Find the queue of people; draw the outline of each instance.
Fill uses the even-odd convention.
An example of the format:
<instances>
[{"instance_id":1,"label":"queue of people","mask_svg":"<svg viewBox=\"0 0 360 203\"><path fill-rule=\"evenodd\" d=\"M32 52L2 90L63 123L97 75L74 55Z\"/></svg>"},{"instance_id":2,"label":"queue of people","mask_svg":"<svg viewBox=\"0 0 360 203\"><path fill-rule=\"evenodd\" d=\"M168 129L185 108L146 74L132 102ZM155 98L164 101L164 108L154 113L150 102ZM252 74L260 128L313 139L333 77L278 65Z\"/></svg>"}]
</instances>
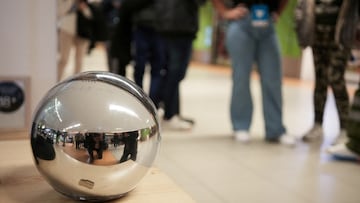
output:
<instances>
[{"instance_id":1,"label":"queue of people","mask_svg":"<svg viewBox=\"0 0 360 203\"><path fill-rule=\"evenodd\" d=\"M192 53L192 44L196 36L199 25L199 9L207 0L104 0L103 4L104 11L104 16L110 16L108 24L112 28L107 41L107 48L109 71L126 77L126 68L133 60L134 66L134 80L138 86L143 87L143 78L148 63L151 69L150 73L151 77L149 95L158 109L163 129L170 130L189 130L194 126L194 121L182 115L180 105L181 97L180 87L187 71ZM232 84L230 110L230 115L234 139L247 144L252 139L249 131L253 114L253 105L250 86L251 79L250 75L255 64L260 78L265 126L265 141L293 147L299 140L295 137L288 133L283 122L282 72L281 57L277 36L274 25L289 1L285 0L231 0L231 7L222 0L212 0L215 11L220 17L228 22L225 39L226 47L230 57L232 72ZM329 153L336 155L350 155L358 159L360 155L360 147L358 143L359 131L350 129L358 129L359 121L348 122L349 118L354 119L356 113L349 112L350 108L350 103L344 76L351 48L336 41L336 31L339 20L339 15L343 8L345 0L303 0L302 6L306 5L306 12L313 11L302 15L300 9L296 11L297 25L306 26L298 29L300 46L304 48L310 46L313 50L315 70L314 109L314 126L302 136L302 141L309 142L320 140L323 136L322 122L324 115L324 109L327 99L327 90L330 86L335 97L337 110L339 115L340 130L334 145L328 149ZM82 1L77 1L76 12L84 21L92 18L91 11ZM61 58L59 62L59 72L61 76L67 55L62 46L67 44L61 43L60 48ZM74 6L68 6L64 13L68 15L74 15ZM351 110L357 111L358 104L356 99ZM60 29L60 43L66 33ZM81 66L81 61L76 64ZM304 37L304 31L308 31Z\"/></svg>"}]
</instances>

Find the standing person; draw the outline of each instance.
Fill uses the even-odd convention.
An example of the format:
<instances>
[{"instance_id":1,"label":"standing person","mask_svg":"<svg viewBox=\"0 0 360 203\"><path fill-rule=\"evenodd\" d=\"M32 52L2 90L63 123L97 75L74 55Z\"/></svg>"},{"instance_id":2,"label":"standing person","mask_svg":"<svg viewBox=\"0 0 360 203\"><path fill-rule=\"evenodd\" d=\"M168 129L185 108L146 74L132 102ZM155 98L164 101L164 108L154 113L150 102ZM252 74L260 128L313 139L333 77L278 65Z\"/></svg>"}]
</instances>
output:
<instances>
[{"instance_id":1,"label":"standing person","mask_svg":"<svg viewBox=\"0 0 360 203\"><path fill-rule=\"evenodd\" d=\"M161 35L164 41L166 61L166 76L163 83L162 98L164 105L163 128L173 130L188 130L192 128L193 124L180 116L180 86L181 82L185 77L191 56L192 52L192 43L196 36L198 29L198 14L199 6L205 1L201 0L156 0L155 5L158 16L157 21L157 30Z\"/></svg>"},{"instance_id":2,"label":"standing person","mask_svg":"<svg viewBox=\"0 0 360 203\"><path fill-rule=\"evenodd\" d=\"M346 125L347 139L341 139L334 145L329 147L327 151L336 158L338 158L341 160L351 160L360 161L360 94L360 82L358 88L355 92L350 109ZM359 21L360 7L360 3L356 0L350 0L346 1L343 1L339 14L337 21L335 36L335 41L344 47L359 49L360 43L360 38L359 31L357 26Z\"/></svg>"},{"instance_id":3,"label":"standing person","mask_svg":"<svg viewBox=\"0 0 360 203\"><path fill-rule=\"evenodd\" d=\"M165 65L165 57L164 46L163 41L159 34L155 29L156 21L156 14L154 4L152 4L147 7L142 9L134 14L133 17L134 33L133 38L135 51L134 54L134 78L135 82L139 87L143 88L143 79L146 68L147 63L149 62L151 68L150 72L151 76L150 81L149 96L152 100L157 108L159 107L160 99L159 97L162 79L161 71Z\"/></svg>"},{"instance_id":4,"label":"standing person","mask_svg":"<svg viewBox=\"0 0 360 203\"><path fill-rule=\"evenodd\" d=\"M131 62L132 58L132 46L133 38L132 40L133 32L133 21L132 21L134 13L149 5L151 2L151 0L122 0L119 9L119 21L116 26L114 33L111 40L110 55L111 58L116 59L111 61L112 64L109 66L111 67L110 72L124 76L126 76L126 69L127 65Z\"/></svg>"},{"instance_id":5,"label":"standing person","mask_svg":"<svg viewBox=\"0 0 360 203\"><path fill-rule=\"evenodd\" d=\"M63 76L64 70L68 62L70 53L72 46L76 47L75 48L75 73L81 72L82 67L83 59L88 49L92 35L91 26L92 13L90 8L86 0L58 0L57 5L59 36L59 51L60 57L58 63L58 81L60 81L62 76Z\"/></svg>"},{"instance_id":6,"label":"standing person","mask_svg":"<svg viewBox=\"0 0 360 203\"><path fill-rule=\"evenodd\" d=\"M341 0L315 0L314 13L314 43L311 45L313 53L315 69L315 87L313 95L314 109L314 124L311 128L303 137L303 141L311 141L320 140L323 136L323 126L322 128L325 106L328 94L328 87L330 86L335 98L336 107L339 119L340 127L340 131L335 142L340 139L346 138L346 121L348 116L349 106L349 98L344 77L348 59L350 58L350 49L340 45L335 42L335 30L340 9L343 1Z\"/></svg>"},{"instance_id":7,"label":"standing person","mask_svg":"<svg viewBox=\"0 0 360 203\"><path fill-rule=\"evenodd\" d=\"M97 154L97 158L100 159L102 159L104 147L104 135L101 133L87 133L85 137L86 146L89 156L88 163L93 163L94 161L94 153L93 151L95 150Z\"/></svg>"},{"instance_id":8,"label":"standing person","mask_svg":"<svg viewBox=\"0 0 360 203\"><path fill-rule=\"evenodd\" d=\"M78 131L75 135L75 139L76 149L80 149L81 140L82 134L79 132Z\"/></svg>"},{"instance_id":9,"label":"standing person","mask_svg":"<svg viewBox=\"0 0 360 203\"><path fill-rule=\"evenodd\" d=\"M126 161L130 159L134 161L136 161L138 148L138 139L139 135L138 131L130 131L132 132L128 132L124 133L124 135L122 139L124 143L123 155L122 156L119 162L121 163Z\"/></svg>"},{"instance_id":10,"label":"standing person","mask_svg":"<svg viewBox=\"0 0 360 203\"><path fill-rule=\"evenodd\" d=\"M293 146L296 141L294 137L286 134L286 130L283 124L282 109L282 75L280 54L277 37L274 26L274 21L280 14L287 2L286 0L264 0L260 1L256 0L233 0L233 8L226 8L222 0L212 0L215 7L222 18L229 20L229 24L226 33L226 45L232 64L232 77L233 83L230 109L232 126L234 131L234 136L237 141L248 142L250 138L249 130L251 123L253 111L253 105L250 88L250 76L254 62L256 62L261 84L262 94L263 111L265 122L265 140L269 142L279 142L285 145Z\"/></svg>"}]
</instances>

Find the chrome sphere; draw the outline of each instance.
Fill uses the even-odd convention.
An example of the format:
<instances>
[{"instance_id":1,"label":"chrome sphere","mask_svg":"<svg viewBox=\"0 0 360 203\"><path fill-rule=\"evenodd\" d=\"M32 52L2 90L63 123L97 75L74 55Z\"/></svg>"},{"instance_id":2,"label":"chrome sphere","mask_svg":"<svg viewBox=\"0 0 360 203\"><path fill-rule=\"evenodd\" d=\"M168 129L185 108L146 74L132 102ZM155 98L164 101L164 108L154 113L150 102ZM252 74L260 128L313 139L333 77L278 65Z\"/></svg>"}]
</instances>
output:
<instances>
[{"instance_id":1,"label":"chrome sphere","mask_svg":"<svg viewBox=\"0 0 360 203\"><path fill-rule=\"evenodd\" d=\"M135 188L142 178L146 175L153 163L157 154L160 142L159 124L154 105L150 99L143 91L131 81L123 77L107 72L92 71L78 74L58 84L47 93L38 106L33 119L31 134L31 145L36 167L53 188L57 191L65 195L78 200L97 201L103 201L118 198Z\"/></svg>"}]
</instances>

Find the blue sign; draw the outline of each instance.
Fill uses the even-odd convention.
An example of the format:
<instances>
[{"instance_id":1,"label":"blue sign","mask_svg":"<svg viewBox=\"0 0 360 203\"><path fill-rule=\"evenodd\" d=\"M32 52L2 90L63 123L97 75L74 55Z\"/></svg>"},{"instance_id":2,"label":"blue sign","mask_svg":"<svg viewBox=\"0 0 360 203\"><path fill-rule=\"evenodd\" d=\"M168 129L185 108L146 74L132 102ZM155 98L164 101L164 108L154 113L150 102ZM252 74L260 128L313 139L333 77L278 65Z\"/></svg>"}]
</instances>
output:
<instances>
[{"instance_id":1,"label":"blue sign","mask_svg":"<svg viewBox=\"0 0 360 203\"><path fill-rule=\"evenodd\" d=\"M14 82L7 81L5 82L0 82L0 112L3 112L8 113L13 112L17 110L23 105L25 98L24 93L21 87L20 87Z\"/></svg>"},{"instance_id":2,"label":"blue sign","mask_svg":"<svg viewBox=\"0 0 360 203\"><path fill-rule=\"evenodd\" d=\"M259 27L263 26L267 26L269 23L270 15L269 11L269 7L267 5L263 4L254 4L251 8L251 12L252 22L253 26Z\"/></svg>"}]
</instances>

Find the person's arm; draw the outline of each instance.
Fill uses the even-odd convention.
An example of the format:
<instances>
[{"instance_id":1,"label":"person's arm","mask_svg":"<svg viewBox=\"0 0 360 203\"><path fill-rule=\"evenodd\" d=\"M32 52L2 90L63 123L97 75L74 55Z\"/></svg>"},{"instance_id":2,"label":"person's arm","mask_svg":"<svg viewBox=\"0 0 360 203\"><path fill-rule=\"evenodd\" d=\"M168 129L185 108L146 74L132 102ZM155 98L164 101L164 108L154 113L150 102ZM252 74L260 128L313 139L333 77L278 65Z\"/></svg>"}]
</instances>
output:
<instances>
[{"instance_id":1,"label":"person's arm","mask_svg":"<svg viewBox=\"0 0 360 203\"><path fill-rule=\"evenodd\" d=\"M68 0L57 0L57 17L58 19L68 14L72 7L74 3L74 1Z\"/></svg>"},{"instance_id":2,"label":"person's arm","mask_svg":"<svg viewBox=\"0 0 360 203\"><path fill-rule=\"evenodd\" d=\"M91 19L93 18L93 15L90 8L87 3L81 0L79 0L78 3L78 8L86 18Z\"/></svg>"},{"instance_id":3,"label":"person's arm","mask_svg":"<svg viewBox=\"0 0 360 203\"><path fill-rule=\"evenodd\" d=\"M232 20L238 19L243 17L249 13L248 9L242 4L240 4L234 8L227 8L224 3L223 0L212 0L213 5L222 18Z\"/></svg>"}]
</instances>

